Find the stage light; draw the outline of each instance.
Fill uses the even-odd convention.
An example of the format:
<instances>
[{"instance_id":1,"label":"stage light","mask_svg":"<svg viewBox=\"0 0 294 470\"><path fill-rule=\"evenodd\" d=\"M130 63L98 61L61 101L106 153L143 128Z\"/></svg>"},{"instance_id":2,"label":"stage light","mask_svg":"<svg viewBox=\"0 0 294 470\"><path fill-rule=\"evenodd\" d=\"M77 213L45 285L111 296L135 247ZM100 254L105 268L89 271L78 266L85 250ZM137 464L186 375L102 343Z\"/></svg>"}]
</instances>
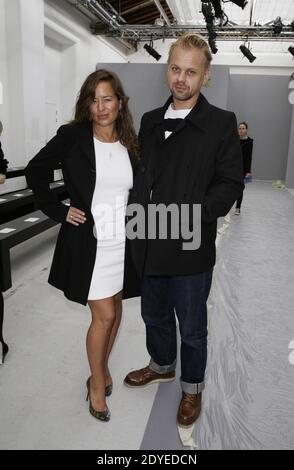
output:
<instances>
[{"instance_id":1,"label":"stage light","mask_svg":"<svg viewBox=\"0 0 294 470\"><path fill-rule=\"evenodd\" d=\"M206 24L213 24L214 18L214 16L211 4L210 2L206 0L202 0L202 12L205 18Z\"/></svg>"},{"instance_id":2,"label":"stage light","mask_svg":"<svg viewBox=\"0 0 294 470\"><path fill-rule=\"evenodd\" d=\"M209 39L208 40L210 48L212 53L215 54L218 52L218 49L216 45L215 39L209 36Z\"/></svg>"},{"instance_id":3,"label":"stage light","mask_svg":"<svg viewBox=\"0 0 294 470\"><path fill-rule=\"evenodd\" d=\"M145 44L144 47L145 50L153 57L158 61L161 57L161 56L151 45Z\"/></svg>"},{"instance_id":4,"label":"stage light","mask_svg":"<svg viewBox=\"0 0 294 470\"><path fill-rule=\"evenodd\" d=\"M215 17L218 18L222 19L223 17L223 11L221 5L221 0L211 0L215 13Z\"/></svg>"},{"instance_id":5,"label":"stage light","mask_svg":"<svg viewBox=\"0 0 294 470\"><path fill-rule=\"evenodd\" d=\"M245 7L248 3L248 1L246 0L231 0L232 2L233 3L242 8L243 10Z\"/></svg>"},{"instance_id":6,"label":"stage light","mask_svg":"<svg viewBox=\"0 0 294 470\"><path fill-rule=\"evenodd\" d=\"M215 40L217 36L217 35L214 28L214 16L212 8L210 1L204 0L202 0L202 12L204 16L206 22L206 26L208 33L208 40L211 50L213 54L216 54L218 50L216 46Z\"/></svg>"},{"instance_id":7,"label":"stage light","mask_svg":"<svg viewBox=\"0 0 294 470\"><path fill-rule=\"evenodd\" d=\"M249 61L251 63L255 61L256 59L256 58L251 52L245 45L241 45L240 48L241 51L244 55Z\"/></svg>"},{"instance_id":8,"label":"stage light","mask_svg":"<svg viewBox=\"0 0 294 470\"><path fill-rule=\"evenodd\" d=\"M281 34L282 31L284 26L282 22L281 17L277 17L274 21L273 23L274 27L274 33L278 35Z\"/></svg>"}]
</instances>

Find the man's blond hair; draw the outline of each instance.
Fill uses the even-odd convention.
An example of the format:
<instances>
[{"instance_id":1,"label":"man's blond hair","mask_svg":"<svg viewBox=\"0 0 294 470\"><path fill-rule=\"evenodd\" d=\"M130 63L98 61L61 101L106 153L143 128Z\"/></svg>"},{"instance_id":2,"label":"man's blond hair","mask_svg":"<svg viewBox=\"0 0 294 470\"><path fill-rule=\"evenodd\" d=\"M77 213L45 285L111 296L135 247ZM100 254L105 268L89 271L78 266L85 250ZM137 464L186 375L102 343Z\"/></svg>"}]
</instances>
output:
<instances>
[{"instance_id":1,"label":"man's blond hair","mask_svg":"<svg viewBox=\"0 0 294 470\"><path fill-rule=\"evenodd\" d=\"M202 36L195 33L191 33L187 32L189 33L185 33L177 39L177 41L172 44L169 51L168 61L168 65L169 63L173 52L176 47L181 47L185 49L190 49L194 48L203 51L205 58L205 65L208 69L212 60L212 55L208 44Z\"/></svg>"}]
</instances>

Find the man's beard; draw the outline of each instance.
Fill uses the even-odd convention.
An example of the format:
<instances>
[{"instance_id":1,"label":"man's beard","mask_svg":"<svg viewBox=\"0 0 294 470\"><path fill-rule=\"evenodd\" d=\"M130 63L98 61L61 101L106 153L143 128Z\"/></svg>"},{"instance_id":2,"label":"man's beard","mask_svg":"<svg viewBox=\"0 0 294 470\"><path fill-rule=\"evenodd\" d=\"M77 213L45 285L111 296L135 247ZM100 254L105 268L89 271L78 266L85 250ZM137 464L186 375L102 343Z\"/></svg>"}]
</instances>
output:
<instances>
[{"instance_id":1,"label":"man's beard","mask_svg":"<svg viewBox=\"0 0 294 470\"><path fill-rule=\"evenodd\" d=\"M193 97L193 93L192 95L191 92L189 88L187 88L187 91L181 93L176 91L175 88L176 84L175 86L174 84L171 90L171 94L172 92L173 97L179 101L187 101L189 100Z\"/></svg>"}]
</instances>

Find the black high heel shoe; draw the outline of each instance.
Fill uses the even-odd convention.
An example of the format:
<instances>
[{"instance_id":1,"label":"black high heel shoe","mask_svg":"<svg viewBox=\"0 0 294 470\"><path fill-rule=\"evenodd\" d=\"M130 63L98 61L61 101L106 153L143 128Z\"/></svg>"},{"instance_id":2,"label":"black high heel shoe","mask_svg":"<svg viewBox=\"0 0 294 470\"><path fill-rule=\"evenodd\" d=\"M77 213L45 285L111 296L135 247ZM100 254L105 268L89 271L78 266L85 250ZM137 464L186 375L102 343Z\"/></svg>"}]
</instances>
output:
<instances>
[{"instance_id":1,"label":"black high heel shoe","mask_svg":"<svg viewBox=\"0 0 294 470\"><path fill-rule=\"evenodd\" d=\"M113 388L113 384L110 384L106 386L105 389L105 396L108 397L112 394Z\"/></svg>"},{"instance_id":2,"label":"black high heel shoe","mask_svg":"<svg viewBox=\"0 0 294 470\"><path fill-rule=\"evenodd\" d=\"M106 408L106 410L101 411L95 410L93 406L92 407L90 392L90 378L92 377L89 377L86 383L87 389L87 394L86 401L89 401L89 411L91 415L95 417L95 418L105 422L107 422L109 421L111 416L110 412L108 408Z\"/></svg>"},{"instance_id":3,"label":"black high heel shoe","mask_svg":"<svg viewBox=\"0 0 294 470\"><path fill-rule=\"evenodd\" d=\"M4 364L5 358L9 350L9 348L7 344L3 341L3 342L1 341L2 348L2 352L1 356L2 362L0 362L0 363Z\"/></svg>"}]
</instances>

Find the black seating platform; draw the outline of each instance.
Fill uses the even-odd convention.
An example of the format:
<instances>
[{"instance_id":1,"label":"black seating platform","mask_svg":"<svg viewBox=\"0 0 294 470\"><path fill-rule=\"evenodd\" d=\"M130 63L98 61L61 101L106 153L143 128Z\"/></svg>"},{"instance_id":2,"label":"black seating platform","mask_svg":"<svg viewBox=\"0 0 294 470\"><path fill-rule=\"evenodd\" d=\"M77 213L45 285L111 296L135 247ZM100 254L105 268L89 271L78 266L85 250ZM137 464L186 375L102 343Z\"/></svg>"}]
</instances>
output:
<instances>
[{"instance_id":1,"label":"black seating platform","mask_svg":"<svg viewBox=\"0 0 294 470\"><path fill-rule=\"evenodd\" d=\"M24 215L31 213L37 209L36 202L32 190L28 189L25 189L3 194L0 194L0 224L12 220ZM63 200L67 198L68 194L65 188L63 180L59 180L51 183L50 186L51 190L57 195L59 200Z\"/></svg>"},{"instance_id":2,"label":"black seating platform","mask_svg":"<svg viewBox=\"0 0 294 470\"><path fill-rule=\"evenodd\" d=\"M39 210L0 225L0 280L2 293L4 292L12 286L11 270L10 255L10 248L11 248L33 237L58 224L48 217L42 212ZM30 220L31 219L37 219L35 220Z\"/></svg>"}]
</instances>

